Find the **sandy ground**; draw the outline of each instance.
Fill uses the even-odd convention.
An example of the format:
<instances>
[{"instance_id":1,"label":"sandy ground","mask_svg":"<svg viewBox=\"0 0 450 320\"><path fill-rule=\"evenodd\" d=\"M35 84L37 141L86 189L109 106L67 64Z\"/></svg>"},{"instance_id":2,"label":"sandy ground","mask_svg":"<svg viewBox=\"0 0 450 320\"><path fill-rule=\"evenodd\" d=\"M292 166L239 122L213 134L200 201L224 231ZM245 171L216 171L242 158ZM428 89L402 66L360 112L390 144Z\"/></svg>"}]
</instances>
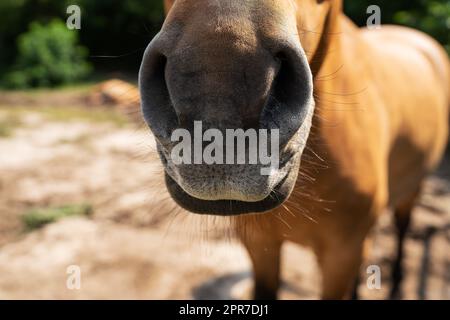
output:
<instances>
[{"instance_id":1,"label":"sandy ground","mask_svg":"<svg viewBox=\"0 0 450 320\"><path fill-rule=\"evenodd\" d=\"M227 237L227 223L218 219L198 217L183 212L169 199L162 182L160 165L154 154L154 145L148 132L131 125L120 127L112 123L75 120L67 121L48 120L40 112L20 113L20 123L10 136L0 137L0 299L34 298L45 299L200 299L247 298L251 287L249 262L245 252L237 242ZM428 180L425 193L415 211L412 229L408 235L406 253L406 274L402 287L405 299L450 299L450 166L447 162L439 172ZM319 277L315 260L310 251L288 244L284 249L282 299L313 299L318 297ZM369 290L365 285L365 266L362 271L363 280L359 290L363 298L385 298L390 286L389 277L390 265L394 255L395 241L390 215L386 212L376 229L372 255L365 265L376 264L382 268L382 290ZM33 232L26 232L20 216L30 208L38 208L89 202L95 210L90 218L79 217L64 219ZM67 268L74 265L81 269L81 288L73 291L67 287ZM0 119L8 113L8 109L0 108Z\"/></svg>"}]
</instances>

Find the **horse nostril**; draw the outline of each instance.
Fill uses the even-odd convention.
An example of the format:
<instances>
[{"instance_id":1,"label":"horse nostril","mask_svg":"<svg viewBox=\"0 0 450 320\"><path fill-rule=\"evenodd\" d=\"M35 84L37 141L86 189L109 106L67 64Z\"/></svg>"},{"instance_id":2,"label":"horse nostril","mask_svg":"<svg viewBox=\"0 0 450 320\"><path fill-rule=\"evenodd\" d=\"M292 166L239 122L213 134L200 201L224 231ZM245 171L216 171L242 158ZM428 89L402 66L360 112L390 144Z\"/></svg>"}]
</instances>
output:
<instances>
[{"instance_id":1,"label":"horse nostril","mask_svg":"<svg viewBox=\"0 0 450 320\"><path fill-rule=\"evenodd\" d=\"M313 102L312 87L312 77L307 60L301 49L294 46L285 48L274 55L279 64L278 72L274 80L269 98L263 110L261 118L262 127L280 130L280 146L284 146L301 127L307 116Z\"/></svg>"},{"instance_id":2,"label":"horse nostril","mask_svg":"<svg viewBox=\"0 0 450 320\"><path fill-rule=\"evenodd\" d=\"M278 71L273 83L272 94L278 101L282 103L286 103L292 98L292 94L289 92L292 86L292 81L295 76L294 71L288 59L285 54L281 53L276 56L276 60L278 60L280 64Z\"/></svg>"},{"instance_id":3,"label":"horse nostril","mask_svg":"<svg viewBox=\"0 0 450 320\"><path fill-rule=\"evenodd\" d=\"M157 139L164 144L170 141L171 132L177 127L177 117L174 109L172 105L167 86L165 76L165 71L167 59L163 54L158 51L156 41L153 41L145 51L139 74L139 84L141 96L141 105L144 118Z\"/></svg>"}]
</instances>

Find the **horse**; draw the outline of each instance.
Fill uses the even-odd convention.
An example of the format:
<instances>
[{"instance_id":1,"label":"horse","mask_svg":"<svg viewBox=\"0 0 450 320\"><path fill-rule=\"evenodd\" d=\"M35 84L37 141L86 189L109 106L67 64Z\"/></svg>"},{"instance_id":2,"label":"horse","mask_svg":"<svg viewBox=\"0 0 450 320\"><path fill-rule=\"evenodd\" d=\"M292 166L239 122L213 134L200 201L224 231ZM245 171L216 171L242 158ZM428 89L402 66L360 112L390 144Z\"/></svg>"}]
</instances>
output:
<instances>
[{"instance_id":1,"label":"horse","mask_svg":"<svg viewBox=\"0 0 450 320\"><path fill-rule=\"evenodd\" d=\"M444 153L448 138L450 94L450 67L447 53L436 41L421 32L404 27L383 25L379 28L358 28L343 12L343 0L164 0L166 18L161 30L148 46L143 57L139 78L143 117L153 133L164 169L167 189L178 205L192 213L233 217L233 227L249 255L253 267L254 299L276 299L280 285L281 247L287 241L310 247L316 255L322 277L321 299L351 299L362 262L370 246L370 232L380 215L388 209L393 209L398 237L397 257L393 267L391 297L400 297L400 286L404 237L425 177L437 167ZM266 175L259 174L262 164L176 163L172 152L176 146L172 134L178 128L192 134L194 121L201 121L205 130L213 129L223 132L229 129L277 129L279 136L279 165Z\"/></svg>"}]
</instances>

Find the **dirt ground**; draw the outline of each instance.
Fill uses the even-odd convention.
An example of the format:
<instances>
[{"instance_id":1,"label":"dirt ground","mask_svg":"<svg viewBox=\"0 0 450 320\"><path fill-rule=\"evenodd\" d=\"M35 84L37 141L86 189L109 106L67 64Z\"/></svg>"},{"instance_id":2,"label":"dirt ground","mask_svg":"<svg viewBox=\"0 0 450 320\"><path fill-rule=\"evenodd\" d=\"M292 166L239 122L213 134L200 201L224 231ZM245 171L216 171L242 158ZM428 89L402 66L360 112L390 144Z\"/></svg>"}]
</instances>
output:
<instances>
[{"instance_id":1,"label":"dirt ground","mask_svg":"<svg viewBox=\"0 0 450 320\"><path fill-rule=\"evenodd\" d=\"M0 137L0 299L201 299L248 298L251 286L249 260L239 243L227 237L227 220L199 217L184 212L173 203L166 192L162 179L162 169L155 156L153 140L145 128L106 116L89 118L91 111L73 112L67 117L55 116L52 110L33 109L18 111L17 107L1 106L0 111L0 125L7 123L9 127ZM414 213L413 225L408 235L406 246L406 273L402 286L403 296L407 299L450 299L450 164L447 160L438 172L428 180L424 194ZM309 250L288 244L284 249L282 299L318 299L320 279L314 257ZM375 238L371 257L364 265L380 265L382 273L382 286L380 290L369 290L365 284L367 275L363 267L360 291L362 298L385 299L390 286L389 275L395 248L394 232L389 211L380 220L374 232ZM26 231L21 218L28 209L87 203L93 206L93 214L89 217L66 218L34 231ZM67 268L72 265L79 266L81 271L81 289L69 290L66 284L68 277Z\"/></svg>"}]
</instances>

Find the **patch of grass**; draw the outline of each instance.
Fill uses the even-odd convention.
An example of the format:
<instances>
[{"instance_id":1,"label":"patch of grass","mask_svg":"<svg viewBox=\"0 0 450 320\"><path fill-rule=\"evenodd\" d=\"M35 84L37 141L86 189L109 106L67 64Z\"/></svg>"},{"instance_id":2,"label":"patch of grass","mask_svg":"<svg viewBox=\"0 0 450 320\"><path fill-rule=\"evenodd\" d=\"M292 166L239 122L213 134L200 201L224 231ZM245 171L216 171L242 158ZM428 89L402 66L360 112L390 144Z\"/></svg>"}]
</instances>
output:
<instances>
[{"instance_id":1,"label":"patch of grass","mask_svg":"<svg viewBox=\"0 0 450 320\"><path fill-rule=\"evenodd\" d=\"M14 130L22 125L21 117L17 114L13 113L6 113L4 114L0 114L0 138L4 138L9 137L13 134Z\"/></svg>"},{"instance_id":2,"label":"patch of grass","mask_svg":"<svg viewBox=\"0 0 450 320\"><path fill-rule=\"evenodd\" d=\"M32 209L25 212L22 217L22 220L27 230L30 231L35 230L44 226L48 224L53 223L63 218L75 216L89 216L92 212L92 206L87 204L80 204L76 205L68 205L59 207L41 208Z\"/></svg>"}]
</instances>

